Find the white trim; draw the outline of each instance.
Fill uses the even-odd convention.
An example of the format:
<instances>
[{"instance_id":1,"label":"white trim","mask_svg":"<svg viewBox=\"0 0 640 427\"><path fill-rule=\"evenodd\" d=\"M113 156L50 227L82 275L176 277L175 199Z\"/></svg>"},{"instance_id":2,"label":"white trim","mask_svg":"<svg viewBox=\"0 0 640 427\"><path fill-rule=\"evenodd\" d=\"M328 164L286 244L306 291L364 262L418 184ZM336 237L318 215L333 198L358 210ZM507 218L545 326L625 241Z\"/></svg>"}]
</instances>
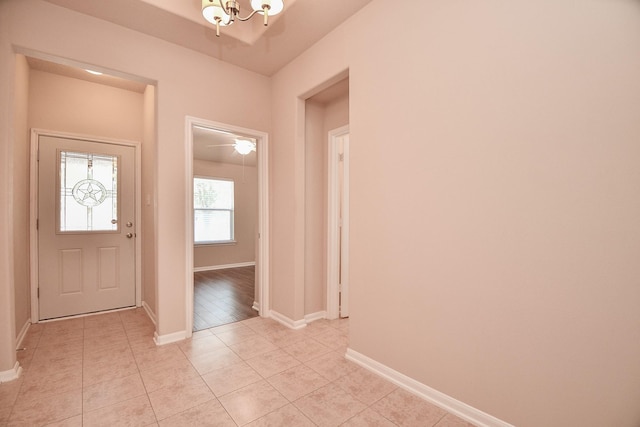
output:
<instances>
[{"instance_id":1,"label":"white trim","mask_svg":"<svg viewBox=\"0 0 640 427\"><path fill-rule=\"evenodd\" d=\"M257 297L259 305L259 313L263 316L267 316L270 310L270 228L269 205L269 145L268 134L264 133L259 141L258 160L258 265L256 277L259 284Z\"/></svg>"},{"instance_id":2,"label":"white trim","mask_svg":"<svg viewBox=\"0 0 640 427\"><path fill-rule=\"evenodd\" d=\"M39 272L38 265L39 262L38 255L39 250L38 245L37 220L38 216L38 182L39 178L38 171L38 134L36 130L32 128L31 132L30 151L30 199L29 203L30 217L30 260L29 264L30 272L31 319L31 323L38 323L39 317L38 285L39 281L38 272Z\"/></svg>"},{"instance_id":3,"label":"white trim","mask_svg":"<svg viewBox=\"0 0 640 427\"><path fill-rule=\"evenodd\" d=\"M258 312L259 314L260 310L260 307L258 302L256 301L254 301L252 307L252 309Z\"/></svg>"},{"instance_id":4,"label":"white trim","mask_svg":"<svg viewBox=\"0 0 640 427\"><path fill-rule=\"evenodd\" d=\"M133 142L135 157L135 193L134 197L135 211L135 225L134 229L135 237L135 255L136 259L135 266L136 307L141 307L142 301L142 245L143 237L142 214L142 162L141 143Z\"/></svg>"},{"instance_id":5,"label":"white trim","mask_svg":"<svg viewBox=\"0 0 640 427\"><path fill-rule=\"evenodd\" d=\"M213 128L233 133L245 135L256 139L257 144L258 182L258 237L256 282L258 293L259 314L265 318L270 311L269 256L269 185L268 154L269 150L267 133L255 130L207 120L186 115L185 122L185 168L186 176L185 203L186 207L185 218L185 231L186 235L185 244L187 275L185 283L186 317L185 321L187 338L192 335L193 323L193 290L194 286L193 277L193 249L194 245L193 236L193 183L193 127L197 126Z\"/></svg>"},{"instance_id":6,"label":"white trim","mask_svg":"<svg viewBox=\"0 0 640 427\"><path fill-rule=\"evenodd\" d=\"M153 339L157 346L160 346L176 342L181 341L191 336L192 333L189 333L185 330L163 335L158 335L158 333L154 331L154 337Z\"/></svg>"},{"instance_id":7,"label":"white trim","mask_svg":"<svg viewBox=\"0 0 640 427\"><path fill-rule=\"evenodd\" d=\"M23 326L20 332L16 338L16 350L20 348L25 337L31 324L31 320L27 320Z\"/></svg>"},{"instance_id":8,"label":"white trim","mask_svg":"<svg viewBox=\"0 0 640 427\"><path fill-rule=\"evenodd\" d=\"M303 319L303 320L294 321L286 316L279 313L271 309L269 317L290 328L296 330L301 329L307 326L307 322Z\"/></svg>"},{"instance_id":9,"label":"white trim","mask_svg":"<svg viewBox=\"0 0 640 427\"><path fill-rule=\"evenodd\" d=\"M490 415L484 412L415 380L393 369L349 348L348 348L345 355L345 358L384 378L400 387L445 410L479 427L513 427L512 425Z\"/></svg>"},{"instance_id":10,"label":"white trim","mask_svg":"<svg viewBox=\"0 0 640 427\"><path fill-rule=\"evenodd\" d=\"M157 326L157 319L155 314L151 308L146 302L147 301L143 301L142 304L142 306L150 319L153 323L153 324Z\"/></svg>"},{"instance_id":11,"label":"white trim","mask_svg":"<svg viewBox=\"0 0 640 427\"><path fill-rule=\"evenodd\" d=\"M337 319L340 314L339 289L340 261L340 250L339 215L340 199L338 158L339 154L337 139L349 133L349 126L346 125L328 132L328 174L327 233L327 275L326 273L327 301L327 319Z\"/></svg>"},{"instance_id":12,"label":"white trim","mask_svg":"<svg viewBox=\"0 0 640 427\"><path fill-rule=\"evenodd\" d=\"M142 219L141 166L141 142L116 139L80 134L45 130L32 127L31 131L30 152L30 201L29 205L30 213L30 280L31 302L31 323L40 323L39 314L38 285L39 281L38 272L38 265L39 261L37 221L38 215L38 142L40 136L49 136L70 139L78 139L93 142L126 146L134 148L135 165L134 178L135 229L136 236L135 243L135 290L136 306L140 308L142 291L142 269L141 265L142 259L142 228L141 223ZM80 317L85 314L81 314L73 317Z\"/></svg>"},{"instance_id":13,"label":"white trim","mask_svg":"<svg viewBox=\"0 0 640 427\"><path fill-rule=\"evenodd\" d=\"M350 293L349 280L350 248L349 250L350 234L350 153L350 133L342 134L343 158L342 166L343 168L342 197L342 221L340 247L340 272L341 272L339 304L339 317L344 318L349 316L349 299ZM347 132L349 131L347 126Z\"/></svg>"},{"instance_id":14,"label":"white trim","mask_svg":"<svg viewBox=\"0 0 640 427\"><path fill-rule=\"evenodd\" d=\"M193 268L193 271L196 272L210 271L223 269L236 268L250 266L255 266L257 262L243 262L241 263L237 263L221 265L197 267Z\"/></svg>"},{"instance_id":15,"label":"white trim","mask_svg":"<svg viewBox=\"0 0 640 427\"><path fill-rule=\"evenodd\" d=\"M324 319L328 318L327 317L327 312L325 311L318 311L320 312L311 313L304 316L304 319L307 324L317 320Z\"/></svg>"},{"instance_id":16,"label":"white trim","mask_svg":"<svg viewBox=\"0 0 640 427\"><path fill-rule=\"evenodd\" d=\"M193 212L193 200L194 196L193 183L193 129L196 119L187 116L185 126L185 179L186 185L185 194L185 228L186 276L185 281L186 285L185 298L185 326L187 333L187 338L191 337L193 328L194 304L194 258L193 253L195 244L194 239Z\"/></svg>"},{"instance_id":17,"label":"white trim","mask_svg":"<svg viewBox=\"0 0 640 427\"><path fill-rule=\"evenodd\" d=\"M22 368L19 363L19 362L16 361L14 366L12 369L5 371L1 371L0 374L0 383L3 383L11 381L19 378L22 372Z\"/></svg>"}]
</instances>

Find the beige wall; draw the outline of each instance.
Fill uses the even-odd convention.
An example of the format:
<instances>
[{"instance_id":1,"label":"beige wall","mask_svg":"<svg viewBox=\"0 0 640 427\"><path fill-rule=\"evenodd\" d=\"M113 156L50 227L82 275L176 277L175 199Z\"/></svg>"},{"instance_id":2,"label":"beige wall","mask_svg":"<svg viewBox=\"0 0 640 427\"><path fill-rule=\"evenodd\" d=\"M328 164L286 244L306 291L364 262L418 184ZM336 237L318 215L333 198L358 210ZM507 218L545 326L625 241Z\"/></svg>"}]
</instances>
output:
<instances>
[{"instance_id":1,"label":"beige wall","mask_svg":"<svg viewBox=\"0 0 640 427\"><path fill-rule=\"evenodd\" d=\"M330 101L324 105L324 118L323 122L325 139L327 139L329 132L336 129L349 124L349 94L348 92Z\"/></svg>"},{"instance_id":2,"label":"beige wall","mask_svg":"<svg viewBox=\"0 0 640 427\"><path fill-rule=\"evenodd\" d=\"M611 2L597 0L520 2L461 1L457 2L411 2L412 13L403 20L388 20L388 1L376 0L278 73L273 80L273 128L272 177L273 210L272 291L274 308L299 320L298 299L303 292L304 261L295 256L304 247L295 236L304 220L304 193L294 184L304 176L304 159L297 154L304 146L304 110L299 107L299 97L348 68L350 79L351 177L351 348L418 381L517 426L637 426L640 421L640 315L639 306L640 200L636 191L640 176L640 84L640 4L631 0Z\"/></svg>"},{"instance_id":3,"label":"beige wall","mask_svg":"<svg viewBox=\"0 0 640 427\"><path fill-rule=\"evenodd\" d=\"M12 53L13 46L112 70L157 82L156 141L155 167L158 172L155 184L157 189L155 200L157 220L156 229L156 273L157 289L156 298L157 332L162 337L171 337L186 333L186 284L191 268L186 265L187 238L184 225L187 218L185 189L187 184L185 139L185 119L187 115L268 132L270 124L269 102L270 86L267 78L166 42L38 0L7 0L0 3L0 13L2 17L0 81L13 82L15 57ZM9 293L13 286L12 272L4 269L0 291ZM6 236L12 225L11 214L2 211L0 235ZM14 139L8 130L2 137L2 147L10 152ZM10 253L3 245L0 249L0 263L9 262ZM0 118L0 129L13 129L3 114ZM252 111L263 113L246 114L248 101L252 106ZM229 85L219 86L218 81L227 81ZM8 112L13 112L10 106L2 106ZM220 79L211 79L210 75L218 75ZM12 89L3 88L9 95ZM225 98L225 104L216 101ZM218 96L210 97L215 90Z\"/></svg>"},{"instance_id":4,"label":"beige wall","mask_svg":"<svg viewBox=\"0 0 640 427\"><path fill-rule=\"evenodd\" d=\"M29 203L30 199L29 184L30 180L29 167L13 168L14 175L13 180L13 220L14 240L13 244L14 262L15 299L15 321L16 337L30 320L30 282L29 245L30 231L29 222L30 216ZM13 165L29 165L30 153L30 142L28 126L29 70L25 57L17 54L16 59L15 81L14 116L15 139Z\"/></svg>"},{"instance_id":5,"label":"beige wall","mask_svg":"<svg viewBox=\"0 0 640 427\"><path fill-rule=\"evenodd\" d=\"M29 127L101 137L141 142L143 135L143 94L36 70L31 70L30 75L29 108Z\"/></svg>"},{"instance_id":6,"label":"beige wall","mask_svg":"<svg viewBox=\"0 0 640 427\"><path fill-rule=\"evenodd\" d=\"M305 112L305 178L304 201L305 222L304 235L304 315L326 310L326 248L326 227L325 222L327 207L326 199L327 175L327 139L324 133L324 118L325 110L323 105L307 101Z\"/></svg>"},{"instance_id":7,"label":"beige wall","mask_svg":"<svg viewBox=\"0 0 640 427\"><path fill-rule=\"evenodd\" d=\"M241 263L256 262L256 248L258 209L258 179L256 167L217 163L194 159L193 168L195 176L232 179L234 183L234 231L236 244L208 245L199 245L194 247L194 268L202 268Z\"/></svg>"}]
</instances>

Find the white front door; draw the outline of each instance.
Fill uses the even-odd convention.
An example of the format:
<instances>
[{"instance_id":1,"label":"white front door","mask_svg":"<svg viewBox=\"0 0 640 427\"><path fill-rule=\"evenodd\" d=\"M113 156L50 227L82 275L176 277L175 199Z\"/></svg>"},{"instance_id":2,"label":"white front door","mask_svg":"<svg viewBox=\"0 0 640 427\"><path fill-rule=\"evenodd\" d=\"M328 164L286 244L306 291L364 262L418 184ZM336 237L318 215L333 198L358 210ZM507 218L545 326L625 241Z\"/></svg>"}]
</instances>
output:
<instances>
[{"instance_id":1,"label":"white front door","mask_svg":"<svg viewBox=\"0 0 640 427\"><path fill-rule=\"evenodd\" d=\"M38 267L39 319L41 320L132 306L136 304L135 267L135 148L131 146L69 138L39 135L38 184Z\"/></svg>"}]
</instances>

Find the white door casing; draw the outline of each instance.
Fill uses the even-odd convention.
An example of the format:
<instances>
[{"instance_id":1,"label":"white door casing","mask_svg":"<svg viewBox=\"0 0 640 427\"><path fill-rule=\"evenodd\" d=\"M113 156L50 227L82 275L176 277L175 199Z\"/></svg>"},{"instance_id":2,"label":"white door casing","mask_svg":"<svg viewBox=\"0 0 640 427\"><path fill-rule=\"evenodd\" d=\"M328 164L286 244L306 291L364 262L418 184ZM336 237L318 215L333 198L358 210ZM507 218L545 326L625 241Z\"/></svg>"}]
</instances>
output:
<instances>
[{"instance_id":1,"label":"white door casing","mask_svg":"<svg viewBox=\"0 0 640 427\"><path fill-rule=\"evenodd\" d=\"M327 240L327 318L332 319L349 316L349 126L344 126L329 132L328 177L328 217Z\"/></svg>"},{"instance_id":2,"label":"white door casing","mask_svg":"<svg viewBox=\"0 0 640 427\"><path fill-rule=\"evenodd\" d=\"M270 317L269 250L269 185L268 134L264 132L190 116L186 116L185 121L185 179L186 183L185 196L185 218L189 219L185 223L185 248L187 269L185 281L186 307L186 330L180 333L181 338L188 338L192 336L194 304L193 255L194 236L193 231L193 131L194 126L210 128L235 134L245 135L255 139L257 143L258 191L258 216L256 274L257 301L253 302L261 317ZM174 336L166 337L156 337L156 342L166 343L174 341Z\"/></svg>"},{"instance_id":3,"label":"white door casing","mask_svg":"<svg viewBox=\"0 0 640 427\"><path fill-rule=\"evenodd\" d=\"M340 288L340 310L339 317L344 318L349 317L349 226L349 133L342 135L341 141L342 149L341 162L342 166L341 183L340 211L341 215L340 228L340 280L339 284Z\"/></svg>"},{"instance_id":4,"label":"white door casing","mask_svg":"<svg viewBox=\"0 0 640 427\"><path fill-rule=\"evenodd\" d=\"M91 138L50 134L37 134L35 138L37 165L37 221L37 256L36 277L37 283L37 319L41 320L134 306L139 304L136 260L139 246L136 242L136 149L135 145L93 140Z\"/></svg>"}]
</instances>

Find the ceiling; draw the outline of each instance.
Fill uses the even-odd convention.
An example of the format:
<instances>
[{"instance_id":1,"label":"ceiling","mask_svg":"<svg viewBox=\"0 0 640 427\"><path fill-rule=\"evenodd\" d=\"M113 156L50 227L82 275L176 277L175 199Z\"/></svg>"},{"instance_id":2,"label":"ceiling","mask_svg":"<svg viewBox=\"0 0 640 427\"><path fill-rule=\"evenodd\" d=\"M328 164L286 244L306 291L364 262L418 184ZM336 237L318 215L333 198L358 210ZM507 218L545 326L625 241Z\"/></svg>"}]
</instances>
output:
<instances>
[{"instance_id":1,"label":"ceiling","mask_svg":"<svg viewBox=\"0 0 640 427\"><path fill-rule=\"evenodd\" d=\"M266 76L272 75L371 1L367 0L285 0L285 7L282 13L270 18L268 27L263 26L259 16L245 22L237 22L228 27L221 27L221 36L217 39L214 27L201 16L201 0L45 0L51 3L111 22L185 47ZM237 0L240 4L240 15L244 17L251 11L249 0Z\"/></svg>"}]
</instances>

